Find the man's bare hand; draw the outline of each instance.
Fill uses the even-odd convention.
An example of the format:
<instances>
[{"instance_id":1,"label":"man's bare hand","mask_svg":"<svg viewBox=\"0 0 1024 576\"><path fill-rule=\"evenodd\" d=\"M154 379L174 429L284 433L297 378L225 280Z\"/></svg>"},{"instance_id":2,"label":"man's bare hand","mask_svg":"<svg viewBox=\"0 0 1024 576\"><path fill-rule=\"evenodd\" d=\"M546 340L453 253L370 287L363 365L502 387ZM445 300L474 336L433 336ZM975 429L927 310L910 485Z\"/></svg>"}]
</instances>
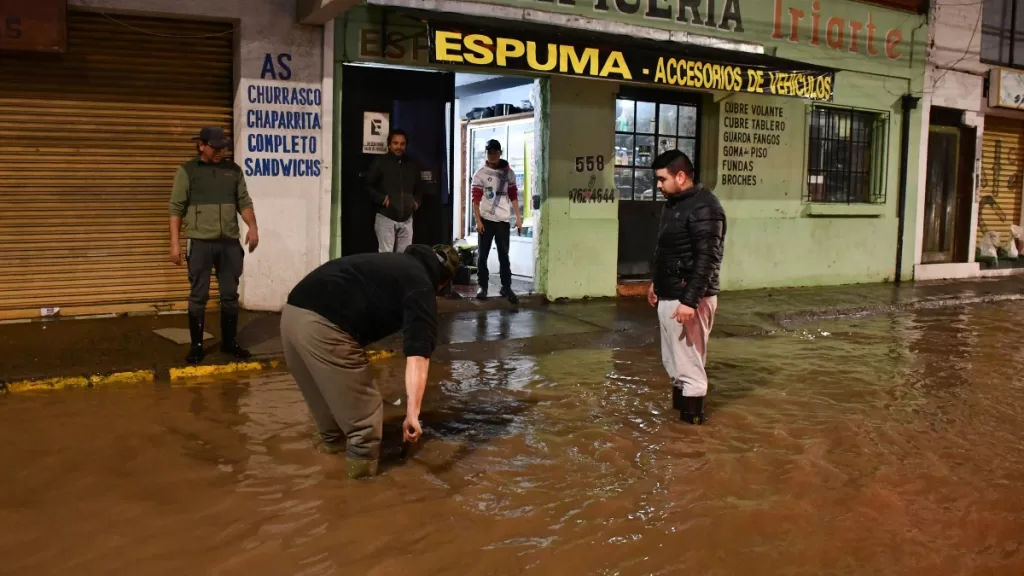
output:
<instances>
[{"instance_id":1,"label":"man's bare hand","mask_svg":"<svg viewBox=\"0 0 1024 576\"><path fill-rule=\"evenodd\" d=\"M680 303L675 312L673 313L672 318L681 324L685 324L694 318L696 310Z\"/></svg>"},{"instance_id":2,"label":"man's bare hand","mask_svg":"<svg viewBox=\"0 0 1024 576\"><path fill-rule=\"evenodd\" d=\"M383 206L384 208L388 208L390 205L390 200L389 196L386 196L384 202L383 201Z\"/></svg>"},{"instance_id":3,"label":"man's bare hand","mask_svg":"<svg viewBox=\"0 0 1024 576\"><path fill-rule=\"evenodd\" d=\"M414 416L408 413L403 423L403 441L416 443L422 434L422 429L418 417Z\"/></svg>"},{"instance_id":4,"label":"man's bare hand","mask_svg":"<svg viewBox=\"0 0 1024 576\"><path fill-rule=\"evenodd\" d=\"M257 228L249 228L246 235L245 243L248 247L250 253L252 253L256 248L259 242L259 236Z\"/></svg>"},{"instance_id":5,"label":"man's bare hand","mask_svg":"<svg viewBox=\"0 0 1024 576\"><path fill-rule=\"evenodd\" d=\"M170 252L169 256L172 263L176 265L181 265L182 259L181 248L179 244L175 243L170 248Z\"/></svg>"},{"instance_id":6,"label":"man's bare hand","mask_svg":"<svg viewBox=\"0 0 1024 576\"><path fill-rule=\"evenodd\" d=\"M653 307L657 306L658 298L655 292L653 282L650 286L648 293L647 298L649 305Z\"/></svg>"},{"instance_id":7,"label":"man's bare hand","mask_svg":"<svg viewBox=\"0 0 1024 576\"><path fill-rule=\"evenodd\" d=\"M476 229L479 234L483 234L485 230L485 228L482 220L477 220L477 224Z\"/></svg>"}]
</instances>

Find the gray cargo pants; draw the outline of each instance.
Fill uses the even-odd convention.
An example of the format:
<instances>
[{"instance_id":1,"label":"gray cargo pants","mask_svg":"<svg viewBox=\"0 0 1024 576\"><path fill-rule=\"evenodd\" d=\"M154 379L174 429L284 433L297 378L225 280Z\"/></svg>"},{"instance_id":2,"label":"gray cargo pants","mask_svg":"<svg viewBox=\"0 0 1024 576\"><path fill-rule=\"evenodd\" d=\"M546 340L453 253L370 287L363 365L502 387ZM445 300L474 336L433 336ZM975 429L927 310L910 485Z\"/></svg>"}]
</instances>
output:
<instances>
[{"instance_id":1,"label":"gray cargo pants","mask_svg":"<svg viewBox=\"0 0 1024 576\"><path fill-rule=\"evenodd\" d=\"M379 252L393 252L402 253L412 243L413 231L413 217L411 216L405 222L398 222L378 213L375 218L375 233L377 237L379 246Z\"/></svg>"},{"instance_id":2,"label":"gray cargo pants","mask_svg":"<svg viewBox=\"0 0 1024 576\"><path fill-rule=\"evenodd\" d=\"M370 365L364 349L351 337L325 318L313 312L286 304L283 308L281 318L281 338L287 366L296 381L324 442L335 447L345 444L347 437L347 457L360 460L375 460L379 458L383 419L383 407L382 398L374 382Z\"/></svg>"},{"instance_id":3,"label":"gray cargo pants","mask_svg":"<svg viewBox=\"0 0 1024 576\"><path fill-rule=\"evenodd\" d=\"M191 287L188 308L189 312L195 314L203 314L209 299L211 271L215 268L219 286L221 311L238 311L238 294L239 280L243 272L244 250L238 239L223 238L216 240L189 240L186 254L188 274Z\"/></svg>"}]
</instances>

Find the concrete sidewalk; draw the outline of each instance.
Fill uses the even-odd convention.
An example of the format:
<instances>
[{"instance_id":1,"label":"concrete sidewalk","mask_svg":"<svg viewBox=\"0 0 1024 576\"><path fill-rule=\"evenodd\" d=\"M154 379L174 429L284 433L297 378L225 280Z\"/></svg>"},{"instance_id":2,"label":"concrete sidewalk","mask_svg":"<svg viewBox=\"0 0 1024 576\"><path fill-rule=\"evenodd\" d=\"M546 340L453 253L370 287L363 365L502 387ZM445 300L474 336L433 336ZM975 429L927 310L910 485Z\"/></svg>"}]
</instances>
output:
<instances>
[{"instance_id":1,"label":"concrete sidewalk","mask_svg":"<svg viewBox=\"0 0 1024 576\"><path fill-rule=\"evenodd\" d=\"M276 366L282 358L277 314L245 312L240 319L239 341L254 353L254 363L239 364L219 352L219 316L213 312L207 314L207 331L215 336L205 344L210 352L200 369L183 369L187 346L174 343L154 333L154 329L186 327L186 318L180 314L132 316L81 320L71 319L0 325L0 384L7 384L9 390L36 388L96 385L106 382L160 380ZM482 347L521 346L555 348L578 345L582 341L624 347L648 344L657 338L656 319L642 298L623 298L552 304L535 295L525 295L517 310L496 297L482 303L471 298L439 300L440 326L438 359L453 357L468 346ZM807 321L924 307L951 306L1024 298L1024 276L970 281L859 285L833 287L726 292L721 295L714 337L752 336ZM401 352L400 333L372 346L378 358Z\"/></svg>"},{"instance_id":2,"label":"concrete sidewalk","mask_svg":"<svg viewBox=\"0 0 1024 576\"><path fill-rule=\"evenodd\" d=\"M188 329L184 313L131 315L118 317L49 319L44 321L0 324L0 385L21 384L21 388L83 386L109 381L161 380L265 368L277 365L283 356L279 336L279 319L277 313L240 312L238 341L254 354L251 362L239 362L219 352L220 338L219 313L211 309L206 316L205 331L214 337L205 341L207 356L199 367L187 366L184 361L188 345L178 344L159 335L154 331L166 329ZM475 287L459 287L460 299L439 298L437 307L442 315L464 312L475 312L512 308L506 300L493 296L485 301L475 300ZM514 282L513 287L520 296L520 308L532 308L541 305L542 297L531 292L528 283ZM496 295L499 287L493 286L491 292ZM28 386L33 381L40 381L38 386ZM383 350L376 355L388 355Z\"/></svg>"}]
</instances>

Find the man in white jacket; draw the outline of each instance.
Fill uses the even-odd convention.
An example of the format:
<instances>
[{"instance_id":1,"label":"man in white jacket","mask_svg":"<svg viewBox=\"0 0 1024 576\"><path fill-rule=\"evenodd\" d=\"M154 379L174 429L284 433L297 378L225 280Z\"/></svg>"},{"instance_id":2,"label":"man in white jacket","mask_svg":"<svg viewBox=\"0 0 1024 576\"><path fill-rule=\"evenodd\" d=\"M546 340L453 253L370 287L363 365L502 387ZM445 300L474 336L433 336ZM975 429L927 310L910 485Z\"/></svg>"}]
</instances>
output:
<instances>
[{"instance_id":1,"label":"man in white jacket","mask_svg":"<svg viewBox=\"0 0 1024 576\"><path fill-rule=\"evenodd\" d=\"M479 239L478 272L478 284L480 288L477 298L482 300L488 297L489 272L487 262L492 242L497 245L500 268L501 289L500 294L513 304L518 303L518 298L511 288L511 270L509 261L510 219L514 212L516 228L521 231L523 222L518 200L518 190L515 174L506 160L501 159L502 149L499 141L491 139L486 143L487 163L475 173L472 184L472 192L474 211Z\"/></svg>"}]
</instances>

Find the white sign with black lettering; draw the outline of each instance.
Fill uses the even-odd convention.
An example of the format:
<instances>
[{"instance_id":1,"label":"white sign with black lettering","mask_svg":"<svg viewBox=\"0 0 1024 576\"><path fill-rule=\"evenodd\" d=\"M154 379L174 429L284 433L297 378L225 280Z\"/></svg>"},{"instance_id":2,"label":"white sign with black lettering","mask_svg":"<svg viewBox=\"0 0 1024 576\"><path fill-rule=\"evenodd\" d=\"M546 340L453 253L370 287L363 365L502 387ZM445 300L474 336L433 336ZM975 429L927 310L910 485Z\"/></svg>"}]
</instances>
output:
<instances>
[{"instance_id":1,"label":"white sign with black lettering","mask_svg":"<svg viewBox=\"0 0 1024 576\"><path fill-rule=\"evenodd\" d=\"M388 150L387 136L389 131L389 114L377 112L364 112L363 131L363 141L362 152L366 154L386 154Z\"/></svg>"}]
</instances>

